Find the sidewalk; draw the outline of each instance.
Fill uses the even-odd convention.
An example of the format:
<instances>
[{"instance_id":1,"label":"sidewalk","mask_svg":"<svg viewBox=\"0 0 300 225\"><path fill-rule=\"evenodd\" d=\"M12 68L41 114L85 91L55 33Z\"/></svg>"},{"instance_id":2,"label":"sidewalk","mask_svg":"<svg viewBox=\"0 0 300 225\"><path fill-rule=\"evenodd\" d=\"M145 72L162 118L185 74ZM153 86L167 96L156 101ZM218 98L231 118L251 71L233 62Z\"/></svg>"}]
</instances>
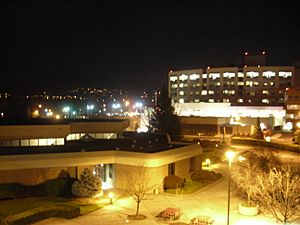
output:
<instances>
[{"instance_id":1,"label":"sidewalk","mask_svg":"<svg viewBox=\"0 0 300 225\"><path fill-rule=\"evenodd\" d=\"M214 165L215 166L211 169L217 172L222 172L225 176L219 181L192 194L188 195L179 196L162 193L158 195L151 195L149 199L142 201L140 208L140 214L146 215L148 219L139 221L127 220L127 215L135 213L136 207L136 203L129 197L122 197L110 205L108 205L92 213L69 220L57 218L52 218L44 220L34 224L35 225L48 225L52 224L59 225L122 225L126 224L143 225L171 224L178 222L183 222L188 224L193 217L200 215L208 216L212 217L215 221L214 225L223 225L227 224L228 187L228 180L226 176L226 162ZM238 206L239 200L235 196L231 195L230 225L237 225L256 224L254 225L276 224L273 218L261 215L251 217L240 215L238 212ZM178 221L168 221L158 220L155 218L164 208L173 207L180 208L182 215Z\"/></svg>"}]
</instances>

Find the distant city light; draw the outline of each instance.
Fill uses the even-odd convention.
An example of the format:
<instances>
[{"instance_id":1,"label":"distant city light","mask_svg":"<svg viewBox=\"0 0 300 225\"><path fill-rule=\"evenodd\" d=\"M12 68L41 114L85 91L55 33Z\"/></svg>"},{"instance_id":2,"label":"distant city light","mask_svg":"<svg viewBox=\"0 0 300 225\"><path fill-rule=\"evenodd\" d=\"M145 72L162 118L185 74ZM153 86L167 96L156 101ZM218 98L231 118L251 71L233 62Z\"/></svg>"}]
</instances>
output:
<instances>
[{"instance_id":1,"label":"distant city light","mask_svg":"<svg viewBox=\"0 0 300 225\"><path fill-rule=\"evenodd\" d=\"M128 107L130 103L129 101L125 101L125 107Z\"/></svg>"},{"instance_id":2,"label":"distant city light","mask_svg":"<svg viewBox=\"0 0 300 225\"><path fill-rule=\"evenodd\" d=\"M61 118L59 114L58 113L55 117L56 119L60 119Z\"/></svg>"},{"instance_id":3,"label":"distant city light","mask_svg":"<svg viewBox=\"0 0 300 225\"><path fill-rule=\"evenodd\" d=\"M70 107L68 105L66 108L65 106L62 110L62 111L67 113L68 112L70 111Z\"/></svg>"},{"instance_id":4,"label":"distant city light","mask_svg":"<svg viewBox=\"0 0 300 225\"><path fill-rule=\"evenodd\" d=\"M142 108L143 106L144 105L140 102L136 102L135 105L136 108Z\"/></svg>"},{"instance_id":5,"label":"distant city light","mask_svg":"<svg viewBox=\"0 0 300 225\"><path fill-rule=\"evenodd\" d=\"M113 109L117 109L121 107L122 106L118 103L113 103L112 106Z\"/></svg>"},{"instance_id":6,"label":"distant city light","mask_svg":"<svg viewBox=\"0 0 300 225\"><path fill-rule=\"evenodd\" d=\"M87 105L87 110L93 110L94 109L94 105L93 104L91 105Z\"/></svg>"}]
</instances>

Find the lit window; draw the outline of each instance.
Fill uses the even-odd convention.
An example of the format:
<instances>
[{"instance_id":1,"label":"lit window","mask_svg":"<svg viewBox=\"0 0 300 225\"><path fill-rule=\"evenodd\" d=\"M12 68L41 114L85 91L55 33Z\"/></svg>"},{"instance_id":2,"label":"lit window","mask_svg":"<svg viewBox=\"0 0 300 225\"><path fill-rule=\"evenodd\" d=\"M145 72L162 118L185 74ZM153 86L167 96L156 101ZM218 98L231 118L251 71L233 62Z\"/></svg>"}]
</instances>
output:
<instances>
[{"instance_id":1,"label":"lit window","mask_svg":"<svg viewBox=\"0 0 300 225\"><path fill-rule=\"evenodd\" d=\"M176 84L172 84L172 88L177 88L179 86Z\"/></svg>"},{"instance_id":2,"label":"lit window","mask_svg":"<svg viewBox=\"0 0 300 225\"><path fill-rule=\"evenodd\" d=\"M208 101L209 103L213 103L214 101L214 99L209 99Z\"/></svg>"},{"instance_id":3,"label":"lit window","mask_svg":"<svg viewBox=\"0 0 300 225\"><path fill-rule=\"evenodd\" d=\"M179 93L180 95L184 95L184 91L180 91Z\"/></svg>"},{"instance_id":4,"label":"lit window","mask_svg":"<svg viewBox=\"0 0 300 225\"><path fill-rule=\"evenodd\" d=\"M188 76L184 74L183 74L179 76L179 80L184 81L188 79Z\"/></svg>"},{"instance_id":5,"label":"lit window","mask_svg":"<svg viewBox=\"0 0 300 225\"><path fill-rule=\"evenodd\" d=\"M253 81L246 81L246 86L248 86L252 87L253 85Z\"/></svg>"},{"instance_id":6,"label":"lit window","mask_svg":"<svg viewBox=\"0 0 300 225\"><path fill-rule=\"evenodd\" d=\"M280 71L279 73L279 77L288 78L288 77L292 77L292 72L286 72Z\"/></svg>"},{"instance_id":7,"label":"lit window","mask_svg":"<svg viewBox=\"0 0 300 225\"><path fill-rule=\"evenodd\" d=\"M201 95L207 95L207 90L202 90L201 93Z\"/></svg>"},{"instance_id":8,"label":"lit window","mask_svg":"<svg viewBox=\"0 0 300 225\"><path fill-rule=\"evenodd\" d=\"M235 73L231 72L224 72L223 75L223 77L231 78L235 77Z\"/></svg>"},{"instance_id":9,"label":"lit window","mask_svg":"<svg viewBox=\"0 0 300 225\"><path fill-rule=\"evenodd\" d=\"M229 103L229 99L223 99L224 104L225 103Z\"/></svg>"},{"instance_id":10,"label":"lit window","mask_svg":"<svg viewBox=\"0 0 300 225\"><path fill-rule=\"evenodd\" d=\"M198 74L193 74L191 75L190 76L190 80L196 80L200 78L200 75Z\"/></svg>"},{"instance_id":11,"label":"lit window","mask_svg":"<svg viewBox=\"0 0 300 225\"><path fill-rule=\"evenodd\" d=\"M180 88L183 88L184 86L183 82L182 84L181 82L179 85Z\"/></svg>"},{"instance_id":12,"label":"lit window","mask_svg":"<svg viewBox=\"0 0 300 225\"><path fill-rule=\"evenodd\" d=\"M257 72L251 71L246 73L247 77L254 78L259 76L259 73Z\"/></svg>"},{"instance_id":13,"label":"lit window","mask_svg":"<svg viewBox=\"0 0 300 225\"><path fill-rule=\"evenodd\" d=\"M262 99L262 103L269 104L269 99Z\"/></svg>"},{"instance_id":14,"label":"lit window","mask_svg":"<svg viewBox=\"0 0 300 225\"><path fill-rule=\"evenodd\" d=\"M179 103L184 103L184 99L179 99Z\"/></svg>"},{"instance_id":15,"label":"lit window","mask_svg":"<svg viewBox=\"0 0 300 225\"><path fill-rule=\"evenodd\" d=\"M209 75L209 79L210 78L214 79L212 80L220 78L220 73L210 73Z\"/></svg>"},{"instance_id":16,"label":"lit window","mask_svg":"<svg viewBox=\"0 0 300 225\"><path fill-rule=\"evenodd\" d=\"M199 99L195 99L194 101L195 103L199 103L201 101Z\"/></svg>"},{"instance_id":17,"label":"lit window","mask_svg":"<svg viewBox=\"0 0 300 225\"><path fill-rule=\"evenodd\" d=\"M266 82L263 83L264 86L268 86L268 83Z\"/></svg>"},{"instance_id":18,"label":"lit window","mask_svg":"<svg viewBox=\"0 0 300 225\"><path fill-rule=\"evenodd\" d=\"M268 78L276 77L275 76L275 72L271 71L264 71L263 73L263 77Z\"/></svg>"},{"instance_id":19,"label":"lit window","mask_svg":"<svg viewBox=\"0 0 300 225\"><path fill-rule=\"evenodd\" d=\"M243 99L237 99L238 104L239 103L243 103L244 102Z\"/></svg>"},{"instance_id":20,"label":"lit window","mask_svg":"<svg viewBox=\"0 0 300 225\"><path fill-rule=\"evenodd\" d=\"M243 86L244 84L244 82L238 82L238 86Z\"/></svg>"},{"instance_id":21,"label":"lit window","mask_svg":"<svg viewBox=\"0 0 300 225\"><path fill-rule=\"evenodd\" d=\"M205 78L203 79L207 78L207 74L202 74L202 78Z\"/></svg>"},{"instance_id":22,"label":"lit window","mask_svg":"<svg viewBox=\"0 0 300 225\"><path fill-rule=\"evenodd\" d=\"M274 82L269 82L270 86L274 86Z\"/></svg>"},{"instance_id":23,"label":"lit window","mask_svg":"<svg viewBox=\"0 0 300 225\"><path fill-rule=\"evenodd\" d=\"M171 76L170 79L171 82L174 82L178 79L177 76Z\"/></svg>"},{"instance_id":24,"label":"lit window","mask_svg":"<svg viewBox=\"0 0 300 225\"><path fill-rule=\"evenodd\" d=\"M238 77L244 77L244 73L240 72L238 72Z\"/></svg>"},{"instance_id":25,"label":"lit window","mask_svg":"<svg viewBox=\"0 0 300 225\"><path fill-rule=\"evenodd\" d=\"M220 82L216 82L215 85L216 86L220 86Z\"/></svg>"},{"instance_id":26,"label":"lit window","mask_svg":"<svg viewBox=\"0 0 300 225\"><path fill-rule=\"evenodd\" d=\"M269 95L269 91L268 90L264 90L263 89L262 94Z\"/></svg>"},{"instance_id":27,"label":"lit window","mask_svg":"<svg viewBox=\"0 0 300 225\"><path fill-rule=\"evenodd\" d=\"M254 86L258 86L260 84L257 82L253 82Z\"/></svg>"},{"instance_id":28,"label":"lit window","mask_svg":"<svg viewBox=\"0 0 300 225\"><path fill-rule=\"evenodd\" d=\"M214 91L210 90L208 92L209 95L213 95L214 93Z\"/></svg>"}]
</instances>

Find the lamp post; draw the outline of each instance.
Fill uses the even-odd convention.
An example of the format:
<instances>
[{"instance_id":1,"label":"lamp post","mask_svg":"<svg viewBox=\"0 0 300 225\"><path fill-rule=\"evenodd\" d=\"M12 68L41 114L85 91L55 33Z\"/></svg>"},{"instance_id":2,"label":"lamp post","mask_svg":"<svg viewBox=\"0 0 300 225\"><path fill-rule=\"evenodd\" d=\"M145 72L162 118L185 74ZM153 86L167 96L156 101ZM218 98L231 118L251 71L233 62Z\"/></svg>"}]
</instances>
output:
<instances>
[{"instance_id":1,"label":"lamp post","mask_svg":"<svg viewBox=\"0 0 300 225\"><path fill-rule=\"evenodd\" d=\"M110 204L113 204L113 199L114 195L113 192L109 192L108 196L110 201Z\"/></svg>"},{"instance_id":2,"label":"lamp post","mask_svg":"<svg viewBox=\"0 0 300 225\"><path fill-rule=\"evenodd\" d=\"M229 223L230 219L230 194L231 178L231 165L235 155L236 154L232 151L227 151L226 153L226 157L228 161L228 168L229 166L228 175L228 198L227 215L227 225L231 224Z\"/></svg>"},{"instance_id":3,"label":"lamp post","mask_svg":"<svg viewBox=\"0 0 300 225\"><path fill-rule=\"evenodd\" d=\"M300 122L297 122L296 125L298 129L297 128L298 140L298 156L300 152L299 153L300 149Z\"/></svg>"}]
</instances>

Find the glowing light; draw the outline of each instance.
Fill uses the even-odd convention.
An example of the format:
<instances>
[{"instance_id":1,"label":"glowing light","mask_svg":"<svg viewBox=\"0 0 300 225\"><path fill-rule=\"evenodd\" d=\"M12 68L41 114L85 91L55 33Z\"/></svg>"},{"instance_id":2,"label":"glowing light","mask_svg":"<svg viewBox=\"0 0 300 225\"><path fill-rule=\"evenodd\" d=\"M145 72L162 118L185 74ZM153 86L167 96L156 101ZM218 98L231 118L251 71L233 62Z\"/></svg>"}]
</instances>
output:
<instances>
[{"instance_id":1,"label":"glowing light","mask_svg":"<svg viewBox=\"0 0 300 225\"><path fill-rule=\"evenodd\" d=\"M136 108L142 108L143 106L144 105L140 102L136 102L135 105Z\"/></svg>"},{"instance_id":2,"label":"glowing light","mask_svg":"<svg viewBox=\"0 0 300 225\"><path fill-rule=\"evenodd\" d=\"M58 113L55 117L56 119L60 119L61 118L59 114Z\"/></svg>"},{"instance_id":3,"label":"glowing light","mask_svg":"<svg viewBox=\"0 0 300 225\"><path fill-rule=\"evenodd\" d=\"M206 159L205 162L205 163L208 167L211 166L211 160L210 159Z\"/></svg>"},{"instance_id":4,"label":"glowing light","mask_svg":"<svg viewBox=\"0 0 300 225\"><path fill-rule=\"evenodd\" d=\"M40 104L37 106L40 108L42 108L42 105Z\"/></svg>"},{"instance_id":5,"label":"glowing light","mask_svg":"<svg viewBox=\"0 0 300 225\"><path fill-rule=\"evenodd\" d=\"M121 107L122 106L118 103L113 103L112 106L113 109L117 109Z\"/></svg>"},{"instance_id":6,"label":"glowing light","mask_svg":"<svg viewBox=\"0 0 300 225\"><path fill-rule=\"evenodd\" d=\"M271 140L271 138L272 137L268 136L264 139L268 142L272 141Z\"/></svg>"},{"instance_id":7,"label":"glowing light","mask_svg":"<svg viewBox=\"0 0 300 225\"><path fill-rule=\"evenodd\" d=\"M230 164L232 162L235 156L235 153L232 151L227 151L226 153L226 157Z\"/></svg>"},{"instance_id":8,"label":"glowing light","mask_svg":"<svg viewBox=\"0 0 300 225\"><path fill-rule=\"evenodd\" d=\"M108 196L110 200L110 204L114 203L113 202L114 193L113 192L109 192Z\"/></svg>"},{"instance_id":9,"label":"glowing light","mask_svg":"<svg viewBox=\"0 0 300 225\"><path fill-rule=\"evenodd\" d=\"M296 125L299 129L300 127L300 122L297 122Z\"/></svg>"},{"instance_id":10,"label":"glowing light","mask_svg":"<svg viewBox=\"0 0 300 225\"><path fill-rule=\"evenodd\" d=\"M87 105L87 110L93 110L94 109L94 105Z\"/></svg>"},{"instance_id":11,"label":"glowing light","mask_svg":"<svg viewBox=\"0 0 300 225\"><path fill-rule=\"evenodd\" d=\"M65 107L61 110L66 113L70 111L70 107L68 105L67 107Z\"/></svg>"},{"instance_id":12,"label":"glowing light","mask_svg":"<svg viewBox=\"0 0 300 225\"><path fill-rule=\"evenodd\" d=\"M128 107L130 103L129 101L125 101L125 107Z\"/></svg>"}]
</instances>

